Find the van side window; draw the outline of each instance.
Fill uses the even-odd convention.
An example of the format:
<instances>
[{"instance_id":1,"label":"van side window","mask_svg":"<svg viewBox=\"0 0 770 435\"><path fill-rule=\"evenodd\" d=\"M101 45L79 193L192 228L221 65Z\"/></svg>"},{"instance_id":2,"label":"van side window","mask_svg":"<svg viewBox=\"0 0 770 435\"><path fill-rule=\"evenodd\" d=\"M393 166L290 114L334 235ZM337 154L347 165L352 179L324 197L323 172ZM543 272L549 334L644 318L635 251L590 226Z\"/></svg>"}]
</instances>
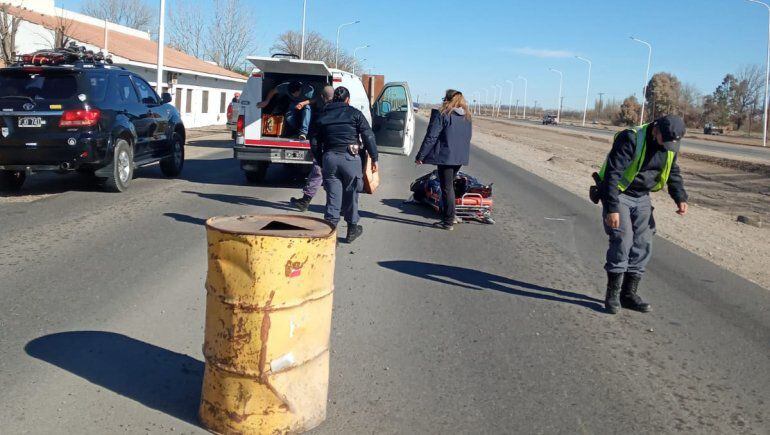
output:
<instances>
[{"instance_id":1,"label":"van side window","mask_svg":"<svg viewBox=\"0 0 770 435\"><path fill-rule=\"evenodd\" d=\"M408 100L405 88L401 86L392 86L387 88L386 88L376 108L379 116L385 116L391 112L399 112L408 111Z\"/></svg>"}]
</instances>

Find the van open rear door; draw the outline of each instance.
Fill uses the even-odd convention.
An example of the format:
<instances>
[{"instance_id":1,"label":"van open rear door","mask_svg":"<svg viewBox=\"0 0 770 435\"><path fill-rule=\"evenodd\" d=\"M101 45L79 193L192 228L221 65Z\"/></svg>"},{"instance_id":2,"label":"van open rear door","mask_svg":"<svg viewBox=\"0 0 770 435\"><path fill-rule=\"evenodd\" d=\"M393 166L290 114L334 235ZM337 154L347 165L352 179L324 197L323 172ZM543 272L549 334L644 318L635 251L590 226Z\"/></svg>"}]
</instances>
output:
<instances>
[{"instance_id":1,"label":"van open rear door","mask_svg":"<svg viewBox=\"0 0 770 435\"><path fill-rule=\"evenodd\" d=\"M413 151L415 127L415 117L411 95L408 84L404 82L387 83L372 108L372 127L377 140L378 151L382 153L408 156Z\"/></svg>"}]
</instances>

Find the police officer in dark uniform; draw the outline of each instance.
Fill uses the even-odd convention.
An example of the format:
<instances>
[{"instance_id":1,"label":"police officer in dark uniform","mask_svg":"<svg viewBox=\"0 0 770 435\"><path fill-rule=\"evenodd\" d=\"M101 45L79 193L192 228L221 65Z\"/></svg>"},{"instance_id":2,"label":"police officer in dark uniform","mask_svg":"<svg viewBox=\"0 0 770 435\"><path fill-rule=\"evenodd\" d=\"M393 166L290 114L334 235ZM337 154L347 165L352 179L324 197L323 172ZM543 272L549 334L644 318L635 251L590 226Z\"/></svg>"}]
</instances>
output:
<instances>
[{"instance_id":1,"label":"police officer in dark uniform","mask_svg":"<svg viewBox=\"0 0 770 435\"><path fill-rule=\"evenodd\" d=\"M350 92L344 87L339 87L335 90L332 102L326 105L320 115L316 117L310 139L312 154L316 156L322 167L323 183L327 196L325 219L337 227L342 212L347 223L347 243L351 243L363 233L363 227L359 225L358 196L363 187L363 176L359 141L360 137L366 152L371 156L373 173L378 170L378 153L374 134L367 120L359 110L349 106Z\"/></svg>"},{"instance_id":2,"label":"police officer in dark uniform","mask_svg":"<svg viewBox=\"0 0 770 435\"><path fill-rule=\"evenodd\" d=\"M652 253L652 242L655 231L655 224L649 192L660 190L667 185L669 194L677 206L676 214L685 215L688 209L686 193L677 160L680 142L686 131L684 121L678 116L669 115L658 119L651 123L622 131L615 136L613 146L602 169L595 177L599 183L598 190L603 206L604 228L609 237L609 248L607 252L605 268L608 278L605 306L608 313L616 314L621 307L642 312L649 312L651 307L637 295L638 287Z\"/></svg>"}]
</instances>

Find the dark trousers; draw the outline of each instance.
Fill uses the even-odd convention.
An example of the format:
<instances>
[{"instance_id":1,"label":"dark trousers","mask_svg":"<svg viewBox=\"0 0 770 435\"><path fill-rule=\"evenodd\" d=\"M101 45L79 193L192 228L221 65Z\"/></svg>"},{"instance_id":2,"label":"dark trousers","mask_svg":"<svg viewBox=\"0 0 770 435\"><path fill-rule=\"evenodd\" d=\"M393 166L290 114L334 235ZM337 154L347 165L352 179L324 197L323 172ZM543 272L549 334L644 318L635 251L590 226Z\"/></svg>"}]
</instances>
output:
<instances>
[{"instance_id":1,"label":"dark trousers","mask_svg":"<svg viewBox=\"0 0 770 435\"><path fill-rule=\"evenodd\" d=\"M460 165L450 166L442 165L438 165L438 174L442 191L442 221L450 225L454 224L455 216L455 201L454 180L461 167Z\"/></svg>"},{"instance_id":2,"label":"dark trousers","mask_svg":"<svg viewBox=\"0 0 770 435\"><path fill-rule=\"evenodd\" d=\"M327 194L325 219L335 226L339 223L341 213L349 225L355 225L359 222L358 203L358 196L363 186L363 176L361 166L361 158L357 155L353 156L347 151L335 152L331 151L324 153L322 170L323 178L323 184Z\"/></svg>"}]
</instances>

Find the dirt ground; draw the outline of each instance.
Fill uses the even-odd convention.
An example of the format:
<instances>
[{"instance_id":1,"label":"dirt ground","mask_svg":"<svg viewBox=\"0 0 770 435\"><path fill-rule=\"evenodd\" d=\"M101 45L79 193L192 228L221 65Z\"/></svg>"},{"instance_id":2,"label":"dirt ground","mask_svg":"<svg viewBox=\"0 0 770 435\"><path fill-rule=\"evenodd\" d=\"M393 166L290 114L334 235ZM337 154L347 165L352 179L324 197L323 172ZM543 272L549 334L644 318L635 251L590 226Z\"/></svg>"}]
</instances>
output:
<instances>
[{"instance_id":1,"label":"dirt ground","mask_svg":"<svg viewBox=\"0 0 770 435\"><path fill-rule=\"evenodd\" d=\"M684 219L674 213L675 207L665 191L653 194L659 235L739 275L770 289L770 272L767 268L770 247L770 166L731 161L684 153L679 160L689 196L690 212ZM598 169L611 145L609 141L529 127L518 126L482 119L475 119L474 144L587 199L588 188L592 182L590 174ZM736 222L737 215L747 215L760 218L764 224L763 229Z\"/></svg>"}]
</instances>

